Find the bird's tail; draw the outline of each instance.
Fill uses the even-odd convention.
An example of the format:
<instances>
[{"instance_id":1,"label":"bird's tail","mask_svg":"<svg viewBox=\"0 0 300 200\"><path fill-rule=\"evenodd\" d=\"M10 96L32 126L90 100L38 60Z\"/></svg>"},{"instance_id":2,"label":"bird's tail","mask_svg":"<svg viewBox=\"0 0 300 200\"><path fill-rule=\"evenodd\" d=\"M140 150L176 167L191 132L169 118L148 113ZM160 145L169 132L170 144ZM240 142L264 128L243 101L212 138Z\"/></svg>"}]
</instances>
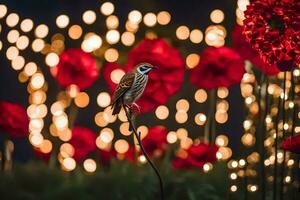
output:
<instances>
[{"instance_id":1,"label":"bird's tail","mask_svg":"<svg viewBox=\"0 0 300 200\"><path fill-rule=\"evenodd\" d=\"M116 102L112 104L112 108L113 110L112 114L114 115L119 114L120 111L122 107L122 104L120 100L117 100Z\"/></svg>"}]
</instances>

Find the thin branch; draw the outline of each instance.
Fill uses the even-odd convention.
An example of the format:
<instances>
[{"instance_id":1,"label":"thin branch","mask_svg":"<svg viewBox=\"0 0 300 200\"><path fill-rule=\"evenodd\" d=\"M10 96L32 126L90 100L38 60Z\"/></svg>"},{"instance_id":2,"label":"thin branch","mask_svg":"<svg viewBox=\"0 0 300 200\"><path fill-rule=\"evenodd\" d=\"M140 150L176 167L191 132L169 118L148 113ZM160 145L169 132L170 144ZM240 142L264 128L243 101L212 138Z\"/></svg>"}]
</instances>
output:
<instances>
[{"instance_id":1,"label":"thin branch","mask_svg":"<svg viewBox=\"0 0 300 200\"><path fill-rule=\"evenodd\" d=\"M131 128L132 128L132 131L137 139L139 145L143 154L148 162L151 166L157 176L158 180L159 178L160 194L160 199L163 200L164 200L164 194L163 183L162 178L159 172L159 171L155 165L151 160L144 147L142 143L141 136L141 132L137 132L137 130L132 120L130 111L127 109L131 109L126 107L123 103L123 107L127 117L129 123Z\"/></svg>"}]
</instances>

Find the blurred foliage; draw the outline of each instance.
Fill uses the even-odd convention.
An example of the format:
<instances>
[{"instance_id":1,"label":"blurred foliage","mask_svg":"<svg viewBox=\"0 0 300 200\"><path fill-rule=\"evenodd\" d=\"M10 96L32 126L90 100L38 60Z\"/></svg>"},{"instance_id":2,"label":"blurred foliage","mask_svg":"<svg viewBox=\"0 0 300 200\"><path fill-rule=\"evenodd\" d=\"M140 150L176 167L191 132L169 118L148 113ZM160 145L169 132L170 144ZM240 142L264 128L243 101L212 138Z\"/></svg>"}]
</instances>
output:
<instances>
[{"instance_id":1,"label":"blurred foliage","mask_svg":"<svg viewBox=\"0 0 300 200\"><path fill-rule=\"evenodd\" d=\"M158 199L158 187L157 178L148 165L134 165L130 163L122 161L113 161L109 168L104 167L100 168L93 174L88 173L79 168L72 172L64 172L56 168L50 168L42 162L36 161L20 165L15 165L12 171L0 171L0 199L9 200L19 199L26 200L70 199L74 200L81 199L89 200L98 199L112 199L116 200L120 199L137 200ZM202 200L220 200L227 196L228 186L227 170L224 163L218 163L210 173L205 173L199 170L181 170L175 171L171 168L163 170L162 174L164 181L165 194L166 200L178 199L191 200L201 199Z\"/></svg>"}]
</instances>

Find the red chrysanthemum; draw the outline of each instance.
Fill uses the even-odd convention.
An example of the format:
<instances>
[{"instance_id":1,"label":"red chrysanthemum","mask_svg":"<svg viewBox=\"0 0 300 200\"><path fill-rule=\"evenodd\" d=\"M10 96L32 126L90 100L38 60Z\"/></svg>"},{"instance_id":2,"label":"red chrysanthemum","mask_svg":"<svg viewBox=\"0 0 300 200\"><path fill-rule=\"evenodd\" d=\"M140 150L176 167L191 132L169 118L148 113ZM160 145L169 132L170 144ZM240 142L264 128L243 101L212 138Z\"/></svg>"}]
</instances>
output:
<instances>
[{"instance_id":1,"label":"red chrysanthemum","mask_svg":"<svg viewBox=\"0 0 300 200\"><path fill-rule=\"evenodd\" d=\"M28 133L29 119L27 115L26 111L22 105L6 101L1 101L0 104L0 130L6 133L12 137L19 138L26 136Z\"/></svg>"},{"instance_id":2,"label":"red chrysanthemum","mask_svg":"<svg viewBox=\"0 0 300 200\"><path fill-rule=\"evenodd\" d=\"M176 93L179 90L184 78L184 61L177 49L171 46L163 39L144 39L135 47L129 52L127 66L125 67L121 67L115 64L108 63L104 67L104 77L113 92L117 84L111 79L111 72L117 69L123 69L124 71L128 71L134 68L138 64L143 62L147 62L158 67L158 70L154 70L150 74L148 83L146 88L142 96L137 103L141 108L141 113L149 112L154 109L159 105L167 103L170 97Z\"/></svg>"},{"instance_id":3,"label":"red chrysanthemum","mask_svg":"<svg viewBox=\"0 0 300 200\"><path fill-rule=\"evenodd\" d=\"M281 71L287 71L292 68L300 65L300 0L255 0L250 3L245 12L244 31L246 38L253 48L255 48L260 54L263 60L271 65L276 64Z\"/></svg>"},{"instance_id":4,"label":"red chrysanthemum","mask_svg":"<svg viewBox=\"0 0 300 200\"><path fill-rule=\"evenodd\" d=\"M203 51L200 56L201 58L199 63L196 67L191 70L190 78L190 82L195 85L201 88L208 89L213 89L219 87L229 87L232 85L240 83L241 80L245 72L244 65L244 61L238 53L232 49L227 47L221 47L217 48L213 47L209 47Z\"/></svg>"},{"instance_id":5,"label":"red chrysanthemum","mask_svg":"<svg viewBox=\"0 0 300 200\"><path fill-rule=\"evenodd\" d=\"M172 164L175 169L179 169L190 168L194 167L197 168L202 169L204 164L208 162L212 163L216 161L216 154L219 148L215 145L211 145L203 143L201 143L196 145L192 145L189 149L185 150L181 150L184 151L184 152L172 161Z\"/></svg>"},{"instance_id":6,"label":"red chrysanthemum","mask_svg":"<svg viewBox=\"0 0 300 200\"><path fill-rule=\"evenodd\" d=\"M73 128L72 129L72 137L70 141L69 142L74 148L74 154L73 158L77 161L80 162L90 153L96 150L96 145L95 141L96 139L96 135L93 131L88 128L84 127L75 127Z\"/></svg>"},{"instance_id":7,"label":"red chrysanthemum","mask_svg":"<svg viewBox=\"0 0 300 200\"><path fill-rule=\"evenodd\" d=\"M279 71L276 65L271 65L263 61L257 51L251 47L249 43L246 41L245 37L242 33L243 29L242 26L237 25L234 29L233 28L232 35L233 45L236 50L244 59L248 60L263 72L270 76L276 75Z\"/></svg>"},{"instance_id":8,"label":"red chrysanthemum","mask_svg":"<svg viewBox=\"0 0 300 200\"><path fill-rule=\"evenodd\" d=\"M85 52L80 49L75 49L71 48L66 50L60 56L59 64L55 67L51 68L51 72L59 84L63 87L67 87L73 84L77 85L81 89L85 89L89 87L98 79L99 73L96 63L94 59L90 54Z\"/></svg>"},{"instance_id":9,"label":"red chrysanthemum","mask_svg":"<svg viewBox=\"0 0 300 200\"><path fill-rule=\"evenodd\" d=\"M149 156L160 156L166 148L167 142L166 135L167 137L167 132L168 132L166 128L162 126L157 126L149 128L148 133L142 140L142 143L146 151Z\"/></svg>"},{"instance_id":10,"label":"red chrysanthemum","mask_svg":"<svg viewBox=\"0 0 300 200\"><path fill-rule=\"evenodd\" d=\"M295 135L297 136L292 136L287 138L283 141L281 145L281 149L295 153L300 154L300 135Z\"/></svg>"}]
</instances>

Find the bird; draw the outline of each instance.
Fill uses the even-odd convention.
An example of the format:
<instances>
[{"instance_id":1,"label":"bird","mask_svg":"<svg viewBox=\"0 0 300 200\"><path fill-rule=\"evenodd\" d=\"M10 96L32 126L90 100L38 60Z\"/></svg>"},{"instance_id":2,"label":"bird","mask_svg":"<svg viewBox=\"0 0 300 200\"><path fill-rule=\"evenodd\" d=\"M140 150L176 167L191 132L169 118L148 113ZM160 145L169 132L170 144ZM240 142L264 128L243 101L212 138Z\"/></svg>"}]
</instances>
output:
<instances>
[{"instance_id":1,"label":"bird","mask_svg":"<svg viewBox=\"0 0 300 200\"><path fill-rule=\"evenodd\" d=\"M119 113L122 107L130 107L130 109L132 105L136 105L135 102L141 97L142 93L143 93L148 81L148 75L150 71L154 69L158 69L158 67L148 63L141 63L137 65L136 65L134 69L126 73L121 79L116 89L112 98L112 102L111 107L113 111L112 114L115 115Z\"/></svg>"}]
</instances>

